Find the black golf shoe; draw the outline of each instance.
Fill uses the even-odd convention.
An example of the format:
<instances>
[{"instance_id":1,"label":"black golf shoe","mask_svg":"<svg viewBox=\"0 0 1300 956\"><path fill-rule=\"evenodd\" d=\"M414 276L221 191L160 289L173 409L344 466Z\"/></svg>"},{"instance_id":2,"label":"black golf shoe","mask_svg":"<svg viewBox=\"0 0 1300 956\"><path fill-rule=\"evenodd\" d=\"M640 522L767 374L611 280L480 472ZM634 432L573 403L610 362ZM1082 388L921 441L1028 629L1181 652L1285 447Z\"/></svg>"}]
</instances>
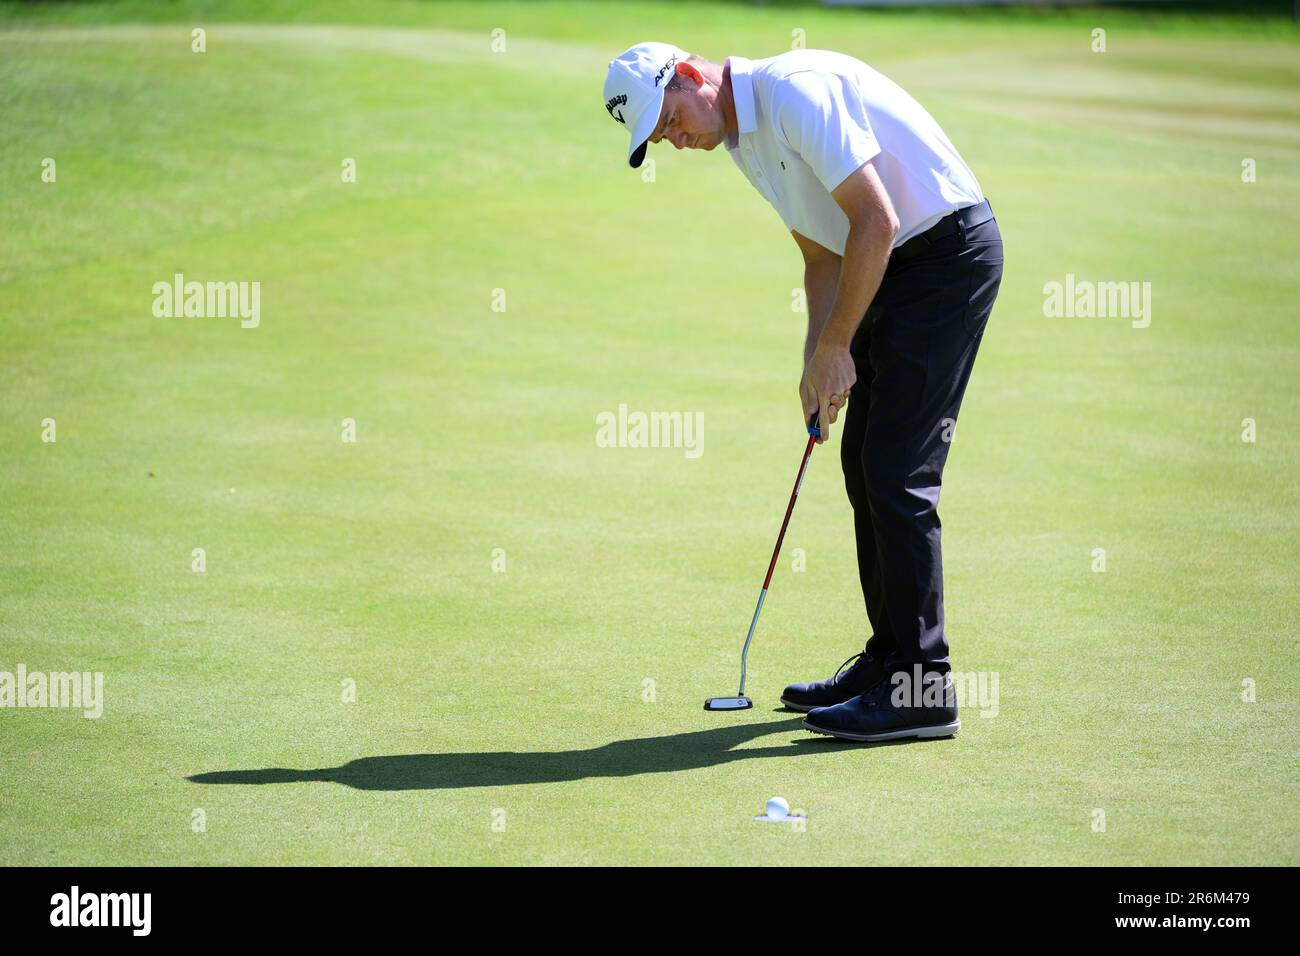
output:
<instances>
[{"instance_id":1,"label":"black golf shoe","mask_svg":"<svg viewBox=\"0 0 1300 956\"><path fill-rule=\"evenodd\" d=\"M805 712L821 707L827 707L845 702L859 695L887 675L880 661L864 650L845 661L831 678L809 683L797 683L786 686L780 701L788 708Z\"/></svg>"},{"instance_id":2,"label":"black golf shoe","mask_svg":"<svg viewBox=\"0 0 1300 956\"><path fill-rule=\"evenodd\" d=\"M931 675L924 680L918 672L914 675L903 673L884 678L864 693L844 703L812 710L803 721L803 726L813 732L852 741L871 742L918 738L940 738L954 736L960 729L955 690L949 675Z\"/></svg>"}]
</instances>

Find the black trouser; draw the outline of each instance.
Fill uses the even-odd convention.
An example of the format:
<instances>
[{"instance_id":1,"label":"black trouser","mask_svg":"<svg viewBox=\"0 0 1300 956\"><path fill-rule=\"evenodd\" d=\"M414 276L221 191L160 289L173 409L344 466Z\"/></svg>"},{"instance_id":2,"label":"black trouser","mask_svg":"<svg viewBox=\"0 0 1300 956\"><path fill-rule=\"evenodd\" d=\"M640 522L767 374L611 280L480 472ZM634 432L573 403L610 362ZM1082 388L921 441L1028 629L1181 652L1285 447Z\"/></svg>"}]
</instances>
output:
<instances>
[{"instance_id":1,"label":"black trouser","mask_svg":"<svg viewBox=\"0 0 1300 956\"><path fill-rule=\"evenodd\" d=\"M883 281L851 345L858 376L847 407L841 451L848 495L853 507L860 578L873 635L867 649L893 671L921 663L926 671L948 671L949 651L944 629L942 564L938 507L942 474L957 415L1002 275L1003 249L996 221L992 220L938 240L914 258L891 257Z\"/></svg>"}]
</instances>

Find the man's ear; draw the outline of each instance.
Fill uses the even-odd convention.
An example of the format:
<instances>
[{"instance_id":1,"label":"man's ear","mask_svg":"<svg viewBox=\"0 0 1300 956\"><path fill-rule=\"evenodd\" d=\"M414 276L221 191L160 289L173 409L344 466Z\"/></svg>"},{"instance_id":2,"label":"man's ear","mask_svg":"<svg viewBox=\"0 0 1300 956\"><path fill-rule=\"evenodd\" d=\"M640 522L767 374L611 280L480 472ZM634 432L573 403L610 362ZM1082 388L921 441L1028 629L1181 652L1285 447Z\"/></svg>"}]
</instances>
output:
<instances>
[{"instance_id":1,"label":"man's ear","mask_svg":"<svg viewBox=\"0 0 1300 956\"><path fill-rule=\"evenodd\" d=\"M689 63L685 62L679 62L675 68L675 72L691 81L698 88L704 84L704 78L702 73L695 67Z\"/></svg>"}]
</instances>

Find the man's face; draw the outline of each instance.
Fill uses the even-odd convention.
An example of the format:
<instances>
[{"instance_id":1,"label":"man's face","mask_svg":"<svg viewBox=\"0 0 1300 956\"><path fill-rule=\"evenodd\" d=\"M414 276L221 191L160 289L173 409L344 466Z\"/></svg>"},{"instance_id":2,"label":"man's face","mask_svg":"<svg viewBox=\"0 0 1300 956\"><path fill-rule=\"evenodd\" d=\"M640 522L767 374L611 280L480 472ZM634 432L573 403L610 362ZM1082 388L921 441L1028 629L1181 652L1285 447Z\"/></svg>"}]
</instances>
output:
<instances>
[{"instance_id":1,"label":"man's face","mask_svg":"<svg viewBox=\"0 0 1300 956\"><path fill-rule=\"evenodd\" d=\"M695 76L684 74L678 76L684 89L666 91L659 121L649 140L652 144L666 139L678 149L685 148L711 150L724 140L726 133L725 117L717 102L716 91Z\"/></svg>"}]
</instances>

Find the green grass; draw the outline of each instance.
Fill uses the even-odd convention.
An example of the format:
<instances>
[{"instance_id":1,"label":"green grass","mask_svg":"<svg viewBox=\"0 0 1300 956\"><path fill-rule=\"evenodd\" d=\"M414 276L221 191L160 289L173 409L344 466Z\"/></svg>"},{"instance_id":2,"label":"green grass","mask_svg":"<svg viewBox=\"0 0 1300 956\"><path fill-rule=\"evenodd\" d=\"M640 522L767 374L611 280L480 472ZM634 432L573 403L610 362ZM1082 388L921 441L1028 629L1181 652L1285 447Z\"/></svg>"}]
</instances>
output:
<instances>
[{"instance_id":1,"label":"green grass","mask_svg":"<svg viewBox=\"0 0 1300 956\"><path fill-rule=\"evenodd\" d=\"M0 709L0 863L912 863L1253 864L1297 862L1297 579L1300 568L1300 265L1300 45L1289 23L1088 11L1059 15L888 14L725 5L391 4L161 6L129 4L0 6L0 669L104 671L105 714ZM784 682L824 675L863 642L864 623L836 447L816 452L751 659L752 712L709 716L701 699L734 690L736 656L802 443L794 404L802 319L789 311L801 264L778 219L723 156L656 150L657 180L647 184L620 162L626 141L599 106L604 63L630 42L656 36L712 57L780 53L798 27L809 43L859 55L907 86L941 121L991 196L1006 238L1007 273L964 409L943 495L948 618L956 669L999 673L998 716L968 708L954 741L876 748L835 745L773 709ZM262 282L262 325L151 316L151 285L174 274ZM635 409L703 411L706 453L596 448L595 416L624 402ZM1042 286L1065 276L1153 283L1154 321L1044 318ZM805 833L750 820L773 793L809 814ZM190 26L207 27L208 53L189 53ZM1107 27L1109 53L1089 52L1092 26ZM339 181L342 158L357 159L358 182ZM40 182L42 158L57 160L57 184ZM1258 182L1241 183L1242 158L1257 160ZM341 419L358 421L357 443L340 441ZM57 443L40 441L43 418L57 419ZM489 52L494 27L507 30L506 53ZM1258 421L1258 442L1239 440L1245 417ZM228 786L187 779L235 771Z\"/></svg>"}]
</instances>

